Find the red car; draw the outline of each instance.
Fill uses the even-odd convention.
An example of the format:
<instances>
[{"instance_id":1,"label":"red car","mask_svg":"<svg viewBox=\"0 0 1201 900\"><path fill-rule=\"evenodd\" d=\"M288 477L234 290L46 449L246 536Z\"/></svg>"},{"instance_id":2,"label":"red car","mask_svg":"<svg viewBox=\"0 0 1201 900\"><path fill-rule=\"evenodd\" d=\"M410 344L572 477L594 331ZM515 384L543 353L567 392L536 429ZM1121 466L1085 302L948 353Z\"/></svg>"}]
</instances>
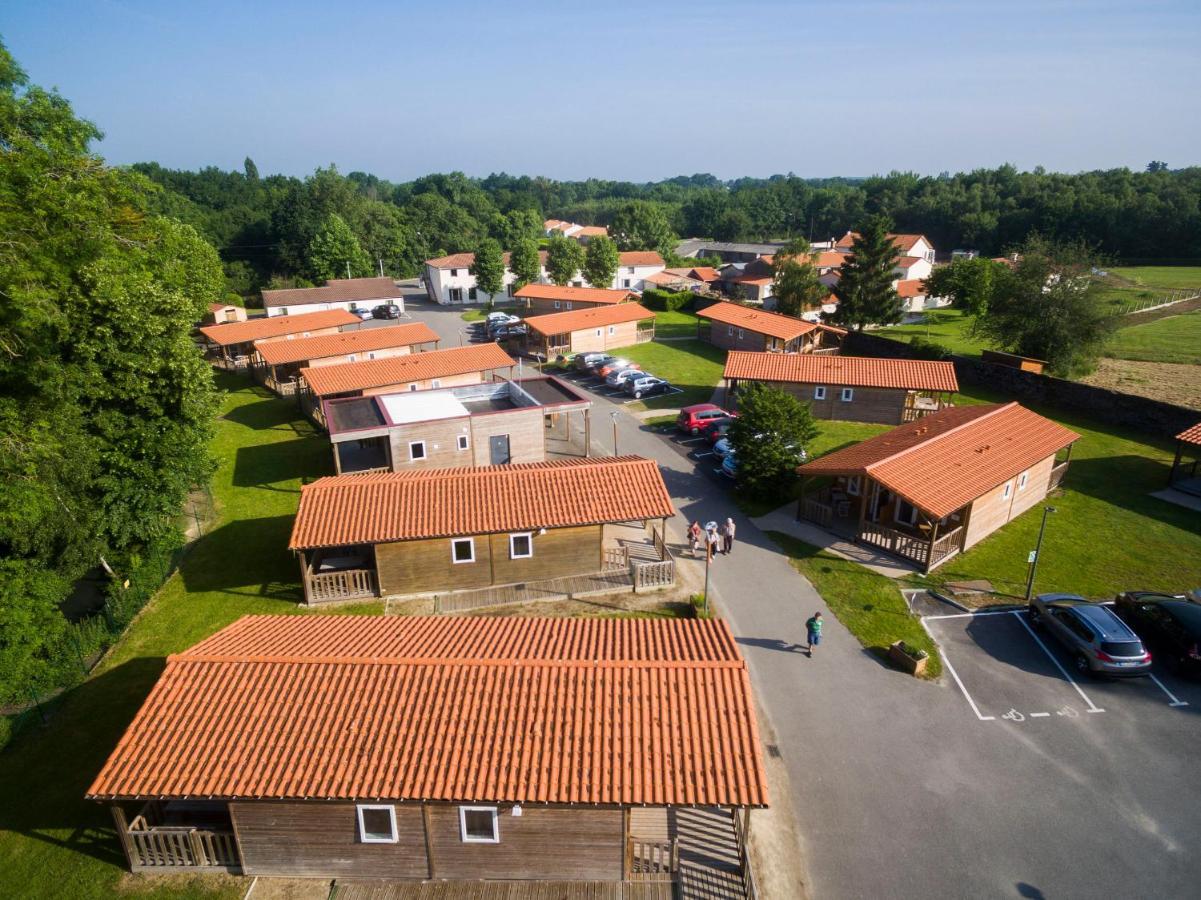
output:
<instances>
[{"instance_id":1,"label":"red car","mask_svg":"<svg viewBox=\"0 0 1201 900\"><path fill-rule=\"evenodd\" d=\"M596 374L602 377L606 377L613 372L626 369L641 370L640 365L624 359L615 359L595 369Z\"/></svg>"},{"instance_id":2,"label":"red car","mask_svg":"<svg viewBox=\"0 0 1201 900\"><path fill-rule=\"evenodd\" d=\"M731 413L712 403L705 403L684 407L680 412L677 418L677 429L681 431L695 435L699 434L701 429L716 419L731 417Z\"/></svg>"}]
</instances>

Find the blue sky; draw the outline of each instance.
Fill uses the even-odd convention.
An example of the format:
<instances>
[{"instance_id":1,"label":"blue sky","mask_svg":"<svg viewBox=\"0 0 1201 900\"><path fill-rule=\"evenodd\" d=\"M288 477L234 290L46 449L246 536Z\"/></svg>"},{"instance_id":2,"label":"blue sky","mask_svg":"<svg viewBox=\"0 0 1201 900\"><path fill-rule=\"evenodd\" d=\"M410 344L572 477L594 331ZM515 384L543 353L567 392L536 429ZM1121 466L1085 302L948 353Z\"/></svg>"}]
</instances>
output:
<instances>
[{"instance_id":1,"label":"blue sky","mask_svg":"<svg viewBox=\"0 0 1201 900\"><path fill-rule=\"evenodd\" d=\"M173 167L238 167L249 153L262 171L302 175L329 163L399 181L434 171L495 172L645 180L704 171L724 178L792 171L803 176L875 174L896 169L933 174L1001 164L1071 171L1166 161L1174 167L1201 162L1201 2L821 2L599 2L582 4L507 2L241 2L8 0L0 14L0 36L37 84L56 87L107 133L99 151L115 164L151 159Z\"/></svg>"}]
</instances>

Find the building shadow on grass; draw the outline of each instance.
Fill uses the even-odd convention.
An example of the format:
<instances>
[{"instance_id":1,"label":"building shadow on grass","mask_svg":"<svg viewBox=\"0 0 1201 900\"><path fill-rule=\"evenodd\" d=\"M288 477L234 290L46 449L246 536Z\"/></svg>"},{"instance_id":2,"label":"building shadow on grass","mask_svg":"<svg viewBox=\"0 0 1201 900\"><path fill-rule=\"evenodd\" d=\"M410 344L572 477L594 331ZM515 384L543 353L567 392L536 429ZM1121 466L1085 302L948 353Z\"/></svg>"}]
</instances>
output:
<instances>
[{"instance_id":1,"label":"building shadow on grass","mask_svg":"<svg viewBox=\"0 0 1201 900\"><path fill-rule=\"evenodd\" d=\"M209 533L194 548L181 565L180 571L186 590L190 593L218 592L233 595L296 602L302 599L299 583L299 567L288 547L294 516L287 515L234 521L222 525Z\"/></svg>"},{"instance_id":2,"label":"building shadow on grass","mask_svg":"<svg viewBox=\"0 0 1201 900\"><path fill-rule=\"evenodd\" d=\"M1170 462L1134 455L1071 460L1062 488L1094 498L1171 526L1196 531L1201 518L1195 511L1166 502L1149 494L1167 488L1171 469Z\"/></svg>"},{"instance_id":3,"label":"building shadow on grass","mask_svg":"<svg viewBox=\"0 0 1201 900\"><path fill-rule=\"evenodd\" d=\"M229 409L222 417L229 421L256 430L287 429L298 433L315 435L319 433L317 427L301 413L294 401L279 398L265 391L263 401L242 404Z\"/></svg>"},{"instance_id":4,"label":"building shadow on grass","mask_svg":"<svg viewBox=\"0 0 1201 900\"><path fill-rule=\"evenodd\" d=\"M0 755L0 829L123 868L126 864L109 812L100 804L84 799L84 795L166 664L162 657L140 657L98 675L58 697L47 709L47 722L35 723L22 730ZM52 879L55 873L47 871L44 876Z\"/></svg>"},{"instance_id":5,"label":"building shadow on grass","mask_svg":"<svg viewBox=\"0 0 1201 900\"><path fill-rule=\"evenodd\" d=\"M234 465L233 481L234 487L254 487L297 494L299 489L289 486L281 486L281 482L299 481L306 483L320 477L334 474L331 451L328 443L316 438L304 438L299 440L242 446L237 448Z\"/></svg>"}]
</instances>

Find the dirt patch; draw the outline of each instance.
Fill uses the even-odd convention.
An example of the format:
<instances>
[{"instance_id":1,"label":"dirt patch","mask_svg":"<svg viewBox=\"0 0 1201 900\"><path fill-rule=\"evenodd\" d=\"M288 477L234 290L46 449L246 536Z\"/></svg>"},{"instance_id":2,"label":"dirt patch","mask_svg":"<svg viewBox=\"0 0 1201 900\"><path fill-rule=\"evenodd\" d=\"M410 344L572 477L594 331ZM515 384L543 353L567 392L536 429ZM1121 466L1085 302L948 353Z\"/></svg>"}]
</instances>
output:
<instances>
[{"instance_id":1,"label":"dirt patch","mask_svg":"<svg viewBox=\"0 0 1201 900\"><path fill-rule=\"evenodd\" d=\"M1084 383L1191 408L1201 410L1201 366L1103 358L1094 374L1080 380Z\"/></svg>"},{"instance_id":2,"label":"dirt patch","mask_svg":"<svg viewBox=\"0 0 1201 900\"><path fill-rule=\"evenodd\" d=\"M253 890L249 892L250 900L326 900L330 896L331 884L330 879L310 878L288 878L260 877L255 880Z\"/></svg>"},{"instance_id":3,"label":"dirt patch","mask_svg":"<svg viewBox=\"0 0 1201 900\"><path fill-rule=\"evenodd\" d=\"M241 897L252 881L248 878L216 871L207 871L198 873L162 874L125 872L118 882L115 893L119 896L135 897L147 895L161 896L168 895L191 896L218 896Z\"/></svg>"},{"instance_id":4,"label":"dirt patch","mask_svg":"<svg viewBox=\"0 0 1201 900\"><path fill-rule=\"evenodd\" d=\"M793 807L789 775L776 743L776 737L761 708L757 707L761 736L765 748L764 761L769 793L769 807L752 811L748 844L758 897L786 897L804 900L809 898L803 841L796 826L797 820Z\"/></svg>"}]
</instances>

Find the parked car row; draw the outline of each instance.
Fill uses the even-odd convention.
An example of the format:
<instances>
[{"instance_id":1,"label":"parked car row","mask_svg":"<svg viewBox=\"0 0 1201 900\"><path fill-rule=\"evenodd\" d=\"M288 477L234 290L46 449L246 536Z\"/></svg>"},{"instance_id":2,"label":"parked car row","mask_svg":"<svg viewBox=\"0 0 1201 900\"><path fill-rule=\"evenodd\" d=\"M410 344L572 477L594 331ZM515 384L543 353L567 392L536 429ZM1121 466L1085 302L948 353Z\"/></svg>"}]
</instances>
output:
<instances>
[{"instance_id":1,"label":"parked car row","mask_svg":"<svg viewBox=\"0 0 1201 900\"><path fill-rule=\"evenodd\" d=\"M1112 607L1091 602L1077 595L1060 593L1042 594L1032 600L1029 607L1031 622L1044 628L1067 649L1079 673L1117 677L1136 677L1151 674L1152 656L1146 645L1152 645L1161 655L1169 669L1178 673L1201 674L1201 606L1184 597L1151 592L1133 591L1119 594Z\"/></svg>"},{"instance_id":2,"label":"parked car row","mask_svg":"<svg viewBox=\"0 0 1201 900\"><path fill-rule=\"evenodd\" d=\"M635 400L671 391L673 386L667 381L643 371L638 364L626 359L608 354L598 352L577 354L571 363L578 372L603 378L606 386L620 389Z\"/></svg>"}]
</instances>

